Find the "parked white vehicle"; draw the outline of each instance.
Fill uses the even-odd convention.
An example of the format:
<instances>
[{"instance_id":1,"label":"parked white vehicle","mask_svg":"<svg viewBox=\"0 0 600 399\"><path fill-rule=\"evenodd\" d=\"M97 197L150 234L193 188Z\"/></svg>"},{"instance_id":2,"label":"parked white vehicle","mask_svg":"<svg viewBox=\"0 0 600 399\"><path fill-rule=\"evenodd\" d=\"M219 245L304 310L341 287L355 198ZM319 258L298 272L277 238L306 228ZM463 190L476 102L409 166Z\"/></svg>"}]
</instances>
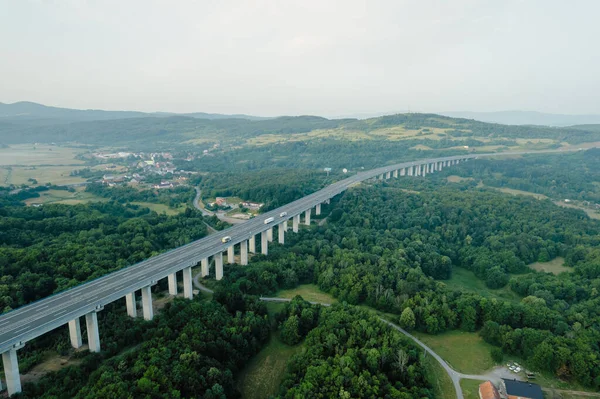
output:
<instances>
[{"instance_id":1,"label":"parked white vehicle","mask_svg":"<svg viewBox=\"0 0 600 399\"><path fill-rule=\"evenodd\" d=\"M283 212L278 216L282 217L287 216L287 212Z\"/></svg>"},{"instance_id":2,"label":"parked white vehicle","mask_svg":"<svg viewBox=\"0 0 600 399\"><path fill-rule=\"evenodd\" d=\"M264 224L268 224L274 221L274 217L270 217L264 220Z\"/></svg>"},{"instance_id":3,"label":"parked white vehicle","mask_svg":"<svg viewBox=\"0 0 600 399\"><path fill-rule=\"evenodd\" d=\"M226 236L221 239L222 243L225 243L231 241L231 237L230 236Z\"/></svg>"}]
</instances>

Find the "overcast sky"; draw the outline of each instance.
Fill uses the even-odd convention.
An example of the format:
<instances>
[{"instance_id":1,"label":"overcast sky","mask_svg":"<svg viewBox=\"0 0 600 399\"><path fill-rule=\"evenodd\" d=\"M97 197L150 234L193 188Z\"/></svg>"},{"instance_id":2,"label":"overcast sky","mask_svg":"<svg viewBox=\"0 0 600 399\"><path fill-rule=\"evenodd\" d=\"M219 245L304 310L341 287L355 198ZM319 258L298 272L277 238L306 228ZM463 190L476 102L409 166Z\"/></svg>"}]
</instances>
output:
<instances>
[{"instance_id":1,"label":"overcast sky","mask_svg":"<svg viewBox=\"0 0 600 399\"><path fill-rule=\"evenodd\" d=\"M152 111L242 113L269 116L307 114L335 116L411 110L421 112L523 110L573 114L600 113L600 22L600 1L531 0L361 1L348 0L250 1L50 0L0 0L0 102L32 101L63 107Z\"/></svg>"}]
</instances>

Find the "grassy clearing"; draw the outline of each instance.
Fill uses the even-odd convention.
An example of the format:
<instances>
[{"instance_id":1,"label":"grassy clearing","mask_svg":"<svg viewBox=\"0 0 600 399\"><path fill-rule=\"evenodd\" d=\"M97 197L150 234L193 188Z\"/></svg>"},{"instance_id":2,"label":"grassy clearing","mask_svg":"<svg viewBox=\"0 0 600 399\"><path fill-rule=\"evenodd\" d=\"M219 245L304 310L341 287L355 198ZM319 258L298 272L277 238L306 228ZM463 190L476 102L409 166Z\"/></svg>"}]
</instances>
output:
<instances>
[{"instance_id":1,"label":"grassy clearing","mask_svg":"<svg viewBox=\"0 0 600 399\"><path fill-rule=\"evenodd\" d=\"M528 265L532 269L543 272L548 272L557 275L563 272L571 272L572 270L571 268L564 266L564 258L558 257L548 262L536 262L532 264Z\"/></svg>"},{"instance_id":2,"label":"grassy clearing","mask_svg":"<svg viewBox=\"0 0 600 399\"><path fill-rule=\"evenodd\" d=\"M183 205L177 208L172 208L164 204L160 204L147 202L132 202L132 204L137 205L148 208L158 213L163 213L170 216L178 214L184 212L187 206Z\"/></svg>"},{"instance_id":3,"label":"grassy clearing","mask_svg":"<svg viewBox=\"0 0 600 399\"><path fill-rule=\"evenodd\" d=\"M460 379L460 383L463 393L465 399L479 399L479 386L483 381L467 379Z\"/></svg>"},{"instance_id":4,"label":"grassy clearing","mask_svg":"<svg viewBox=\"0 0 600 399\"><path fill-rule=\"evenodd\" d=\"M531 196L539 200L543 200L548 198L548 197L544 195L526 191L514 189L493 187L487 186L489 187L507 194L518 195Z\"/></svg>"},{"instance_id":5,"label":"grassy clearing","mask_svg":"<svg viewBox=\"0 0 600 399\"><path fill-rule=\"evenodd\" d=\"M21 375L21 382L23 383L36 382L45 375L50 372L55 372L65 367L71 366L75 366L81 363L81 359L73 358L69 356L61 356L54 350L45 352L43 361L40 363L35 365L32 369Z\"/></svg>"},{"instance_id":6,"label":"grassy clearing","mask_svg":"<svg viewBox=\"0 0 600 399\"><path fill-rule=\"evenodd\" d=\"M448 182L457 183L464 181L471 181L474 179L472 178L465 178L455 175L450 175L452 176L448 176L447 179Z\"/></svg>"},{"instance_id":7,"label":"grassy clearing","mask_svg":"<svg viewBox=\"0 0 600 399\"><path fill-rule=\"evenodd\" d=\"M474 374L481 374L492 368L495 364L491 357L490 352L492 346L484 341L477 333L458 331L451 331L436 335L431 335L418 332L413 334L429 346L456 370L463 373Z\"/></svg>"},{"instance_id":8,"label":"grassy clearing","mask_svg":"<svg viewBox=\"0 0 600 399\"><path fill-rule=\"evenodd\" d=\"M267 398L277 393L286 370L289 359L294 355L301 352L303 348L303 344L293 346L289 346L280 341L278 332L272 335L269 342L257 355L253 357L245 368L240 374L238 378L238 386L242 394L242 397L246 399L262 399Z\"/></svg>"},{"instance_id":9,"label":"grassy clearing","mask_svg":"<svg viewBox=\"0 0 600 399\"><path fill-rule=\"evenodd\" d=\"M317 285L313 284L304 284L292 289L282 290L277 293L276 297L287 298L292 298L298 295L302 296L305 300L312 302L327 303L331 304L337 302L337 300L329 294L324 292L319 289Z\"/></svg>"},{"instance_id":10,"label":"grassy clearing","mask_svg":"<svg viewBox=\"0 0 600 399\"><path fill-rule=\"evenodd\" d=\"M456 399L456 393L452 381L446 372L438 362L431 356L427 355L422 362L425 368L426 376L433 387L434 393L434 397L440 399Z\"/></svg>"},{"instance_id":11,"label":"grassy clearing","mask_svg":"<svg viewBox=\"0 0 600 399\"><path fill-rule=\"evenodd\" d=\"M432 150L432 148L431 147L419 144L420 145L418 145L411 147L411 149L416 150Z\"/></svg>"},{"instance_id":12,"label":"grassy clearing","mask_svg":"<svg viewBox=\"0 0 600 399\"><path fill-rule=\"evenodd\" d=\"M36 165L52 165L81 164L85 162L81 160L75 159L75 156L83 150L80 149L47 145L20 144L18 145L12 145L8 148L0 148L0 165L25 165L29 166Z\"/></svg>"},{"instance_id":13,"label":"grassy clearing","mask_svg":"<svg viewBox=\"0 0 600 399\"><path fill-rule=\"evenodd\" d=\"M28 199L24 201L26 205L56 203L72 205L94 201L106 201L106 199L84 191L84 188L78 188L75 192L71 192L64 190L53 190L53 189L40 193L40 197Z\"/></svg>"},{"instance_id":14,"label":"grassy clearing","mask_svg":"<svg viewBox=\"0 0 600 399\"><path fill-rule=\"evenodd\" d=\"M449 289L466 291L471 292L475 292L487 298L493 298L515 302L519 302L522 298L520 296L512 291L507 287L496 289L491 289L486 286L484 282L477 277L473 272L463 268L455 267L453 270L451 279L442 281Z\"/></svg>"},{"instance_id":15,"label":"grassy clearing","mask_svg":"<svg viewBox=\"0 0 600 399\"><path fill-rule=\"evenodd\" d=\"M239 375L237 379L237 384L244 399L264 399L276 394L278 390L286 370L288 361L293 355L302 351L303 347L302 343L295 346L289 346L281 342L278 333L273 333L269 342L257 355L253 357ZM281 303L267 303L266 305L270 318L274 322L275 318L275 314L281 311L285 304Z\"/></svg>"},{"instance_id":16,"label":"grassy clearing","mask_svg":"<svg viewBox=\"0 0 600 399\"><path fill-rule=\"evenodd\" d=\"M26 184L32 184L27 180L31 178L37 180L39 184L43 184L50 183L59 185L85 182L85 179L75 176L70 176L70 173L79 167L73 166L21 166L19 167L11 167L10 177L7 179L1 179L0 184L5 185L13 184L17 185ZM2 174L4 175L9 172L6 169Z\"/></svg>"}]
</instances>

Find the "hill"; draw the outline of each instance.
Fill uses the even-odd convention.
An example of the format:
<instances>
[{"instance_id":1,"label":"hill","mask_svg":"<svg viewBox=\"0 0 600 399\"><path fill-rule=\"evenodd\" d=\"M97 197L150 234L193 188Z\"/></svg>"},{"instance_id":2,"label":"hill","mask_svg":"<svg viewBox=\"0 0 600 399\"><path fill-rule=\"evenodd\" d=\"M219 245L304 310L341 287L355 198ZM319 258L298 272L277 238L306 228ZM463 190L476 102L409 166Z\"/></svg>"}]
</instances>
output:
<instances>
[{"instance_id":1,"label":"hill","mask_svg":"<svg viewBox=\"0 0 600 399\"><path fill-rule=\"evenodd\" d=\"M0 144L77 142L86 144L132 146L147 149L166 144L171 146L210 143L237 145L262 145L292 141L301 142L324 139L358 141L366 140L387 141L412 140L416 146L431 148L447 148L480 147L485 150L493 150L526 144L557 148L565 142L572 144L600 141L600 131L593 127L580 126L576 127L518 126L489 123L461 118L454 118L433 114L418 114L414 113L390 115L362 120L352 119L328 119L316 116L285 116L276 118L253 120L238 118L199 118L181 115L157 114L144 114L140 117L128 117L136 114L107 111L47 110L47 107L29 104L22 107L13 107L13 117L0 119ZM64 115L68 119L73 111L82 112L107 117L117 115L116 119L73 121L66 119L53 123L46 123L47 119L26 119L27 115L50 116ZM16 110L39 109L34 113L14 116ZM76 113L77 118L89 117L84 114Z\"/></svg>"},{"instance_id":2,"label":"hill","mask_svg":"<svg viewBox=\"0 0 600 399\"><path fill-rule=\"evenodd\" d=\"M164 112L150 113L132 111L83 110L48 106L32 102L23 101L10 104L0 103L0 120L21 124L48 125L69 122L88 121L111 120L134 118L151 117L188 116L188 117L206 119L224 119L237 118L253 120L260 120L265 118L239 114L233 115L229 115L198 112L194 113L180 114Z\"/></svg>"},{"instance_id":3,"label":"hill","mask_svg":"<svg viewBox=\"0 0 600 399\"><path fill-rule=\"evenodd\" d=\"M555 114L527 111L500 111L498 112L442 112L441 114L446 116L470 119L486 122L497 123L512 125L532 125L555 126L567 126L589 124L600 124L600 115L577 115Z\"/></svg>"}]
</instances>

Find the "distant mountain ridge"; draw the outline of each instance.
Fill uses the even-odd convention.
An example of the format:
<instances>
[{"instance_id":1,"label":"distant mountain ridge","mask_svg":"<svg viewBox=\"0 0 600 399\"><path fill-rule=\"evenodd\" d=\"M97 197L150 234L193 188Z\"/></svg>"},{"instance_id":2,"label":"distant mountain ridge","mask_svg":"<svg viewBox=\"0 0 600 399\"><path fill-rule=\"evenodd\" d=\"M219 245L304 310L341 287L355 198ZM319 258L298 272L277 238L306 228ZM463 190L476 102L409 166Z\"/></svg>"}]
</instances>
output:
<instances>
[{"instance_id":1,"label":"distant mountain ridge","mask_svg":"<svg viewBox=\"0 0 600 399\"><path fill-rule=\"evenodd\" d=\"M148 113L136 111L117 111L95 110L90 109L84 110L48 106L32 102L23 101L10 104L0 103L0 121L16 123L30 123L34 121L43 121L44 124L71 122L94 121L124 119L134 118L153 117L186 116L199 119L232 119L263 120L269 118L238 114L231 115L197 112L180 114L176 113L162 112Z\"/></svg>"},{"instance_id":2,"label":"distant mountain ridge","mask_svg":"<svg viewBox=\"0 0 600 399\"><path fill-rule=\"evenodd\" d=\"M600 115L591 114L587 115L551 114L532 111L509 111L487 112L472 112L466 111L464 112L441 112L438 114L458 118L472 119L484 122L497 123L509 125L531 125L554 126L560 127L577 125L600 124Z\"/></svg>"}]
</instances>

